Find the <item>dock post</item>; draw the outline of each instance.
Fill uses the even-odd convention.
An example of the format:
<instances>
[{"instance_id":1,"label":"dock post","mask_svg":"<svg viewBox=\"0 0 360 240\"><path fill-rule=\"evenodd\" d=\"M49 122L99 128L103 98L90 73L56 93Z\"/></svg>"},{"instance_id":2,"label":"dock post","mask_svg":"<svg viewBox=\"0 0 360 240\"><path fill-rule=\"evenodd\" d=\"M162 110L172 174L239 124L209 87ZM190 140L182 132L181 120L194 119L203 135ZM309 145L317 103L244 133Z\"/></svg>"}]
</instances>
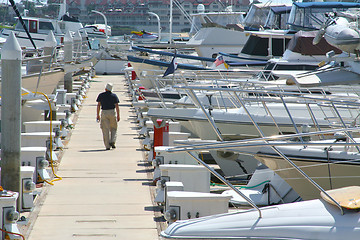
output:
<instances>
[{"instance_id":1,"label":"dock post","mask_svg":"<svg viewBox=\"0 0 360 240\"><path fill-rule=\"evenodd\" d=\"M64 49L63 47L64 53L64 61L65 63L69 63L73 61L73 38L70 33L68 30L64 37Z\"/></svg>"},{"instance_id":2,"label":"dock post","mask_svg":"<svg viewBox=\"0 0 360 240\"><path fill-rule=\"evenodd\" d=\"M72 93L73 91L73 83L72 72L67 72L69 73L65 73L64 78L64 87L67 91L67 93Z\"/></svg>"},{"instance_id":3,"label":"dock post","mask_svg":"<svg viewBox=\"0 0 360 240\"><path fill-rule=\"evenodd\" d=\"M82 46L81 48L82 44L82 39L81 34L78 30L73 37L73 42L75 57L75 61L76 61L80 60L81 56Z\"/></svg>"},{"instance_id":4,"label":"dock post","mask_svg":"<svg viewBox=\"0 0 360 240\"><path fill-rule=\"evenodd\" d=\"M74 41L69 31L68 30L64 37L64 60L65 64L68 64L72 62L73 60L73 46ZM66 72L64 78L64 87L67 91L68 93L72 93L73 89L73 85L72 72Z\"/></svg>"},{"instance_id":5,"label":"dock post","mask_svg":"<svg viewBox=\"0 0 360 240\"><path fill-rule=\"evenodd\" d=\"M1 184L4 189L13 191L20 192L21 183L20 182L20 167L21 145L21 73L22 51L20 46L13 32L11 33L1 50L1 67L2 71L1 92L1 140ZM17 210L21 209L19 205L20 201L18 201Z\"/></svg>"},{"instance_id":6,"label":"dock post","mask_svg":"<svg viewBox=\"0 0 360 240\"><path fill-rule=\"evenodd\" d=\"M54 58L55 52L54 52L57 45L57 42L55 37L52 31L50 31L45 40L44 47L44 55L47 56L51 56L50 60L46 59L45 62L52 64L50 63L54 62Z\"/></svg>"},{"instance_id":7,"label":"dock post","mask_svg":"<svg viewBox=\"0 0 360 240\"><path fill-rule=\"evenodd\" d=\"M82 51L81 55L84 56L86 56L88 51L89 45L88 35L86 31L83 31L85 32L81 33L82 39Z\"/></svg>"}]
</instances>

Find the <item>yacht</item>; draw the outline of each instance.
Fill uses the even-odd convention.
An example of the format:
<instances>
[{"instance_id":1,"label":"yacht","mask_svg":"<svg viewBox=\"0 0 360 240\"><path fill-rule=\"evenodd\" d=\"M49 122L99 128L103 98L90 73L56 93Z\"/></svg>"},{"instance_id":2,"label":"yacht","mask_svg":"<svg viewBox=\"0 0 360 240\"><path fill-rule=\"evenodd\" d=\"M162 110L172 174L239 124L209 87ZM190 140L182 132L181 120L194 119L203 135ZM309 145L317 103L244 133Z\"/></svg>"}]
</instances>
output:
<instances>
[{"instance_id":1,"label":"yacht","mask_svg":"<svg viewBox=\"0 0 360 240\"><path fill-rule=\"evenodd\" d=\"M240 52L239 56L248 58L265 59L269 59L273 57L281 57L284 53L294 33L301 30L306 31L316 31L321 29L328 18L326 13L333 12L348 12L355 11L360 7L360 3L340 2L294 2L288 15L286 26L284 29L276 28L270 28L271 24L268 24L268 28L265 27L258 29L259 24L254 24L252 28L245 28L247 33L249 36L247 41ZM250 21L245 20L244 25L248 26ZM260 21L260 17L258 17L255 23Z\"/></svg>"},{"instance_id":2,"label":"yacht","mask_svg":"<svg viewBox=\"0 0 360 240\"><path fill-rule=\"evenodd\" d=\"M198 55L202 57L208 57L216 58L219 52L223 52L233 54L239 54L248 39L249 35L246 30L258 30L265 25L268 28L280 28L279 23L283 25L283 19L287 19L281 15L289 13L291 7L286 5L266 4L253 4L244 18L244 12L233 12L230 5L224 12L205 12L204 8L200 8L196 14L192 14L193 18L190 34L191 37L187 44L188 45L194 47Z\"/></svg>"},{"instance_id":3,"label":"yacht","mask_svg":"<svg viewBox=\"0 0 360 240\"><path fill-rule=\"evenodd\" d=\"M69 17L66 12L66 0L60 6L59 15L57 19L44 18L32 17L21 17L23 22L29 33L34 43L32 43L19 19L16 25L15 24L15 29L7 29L5 28L1 30L0 35L1 39L6 39L12 31L14 33L21 47L30 48L28 49L37 48L43 48L46 38L51 31L55 34L56 40L58 44L62 44L64 39L65 35L68 31L73 34L78 31L88 34L88 38L106 38L105 32L99 30L99 29L84 27L81 22L75 18Z\"/></svg>"}]
</instances>

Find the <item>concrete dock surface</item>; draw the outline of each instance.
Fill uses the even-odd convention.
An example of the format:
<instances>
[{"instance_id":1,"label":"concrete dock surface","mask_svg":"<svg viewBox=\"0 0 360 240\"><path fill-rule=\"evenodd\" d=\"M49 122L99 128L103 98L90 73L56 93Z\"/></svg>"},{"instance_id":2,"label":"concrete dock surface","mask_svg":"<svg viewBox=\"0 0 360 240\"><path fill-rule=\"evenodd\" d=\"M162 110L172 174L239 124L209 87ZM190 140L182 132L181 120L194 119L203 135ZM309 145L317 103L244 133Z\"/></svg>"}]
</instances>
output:
<instances>
[{"instance_id":1,"label":"concrete dock surface","mask_svg":"<svg viewBox=\"0 0 360 240\"><path fill-rule=\"evenodd\" d=\"M150 192L151 176L151 169L144 160L144 155L140 147L137 131L136 116L131 108L131 104L127 91L125 77L121 75L107 75L105 76L96 76L93 81L81 108L77 113L77 120L69 141L64 150L58 169L57 174L62 180L54 182L54 186L46 185L34 210L30 215L26 239L32 240L97 239L149 240L159 239L157 223L154 221L155 213ZM103 91L107 82L112 82L114 86L113 92L117 94L120 100L121 119L118 125L118 135L116 143L116 148L106 151L102 139L102 132L96 120L96 99L98 94Z\"/></svg>"}]
</instances>

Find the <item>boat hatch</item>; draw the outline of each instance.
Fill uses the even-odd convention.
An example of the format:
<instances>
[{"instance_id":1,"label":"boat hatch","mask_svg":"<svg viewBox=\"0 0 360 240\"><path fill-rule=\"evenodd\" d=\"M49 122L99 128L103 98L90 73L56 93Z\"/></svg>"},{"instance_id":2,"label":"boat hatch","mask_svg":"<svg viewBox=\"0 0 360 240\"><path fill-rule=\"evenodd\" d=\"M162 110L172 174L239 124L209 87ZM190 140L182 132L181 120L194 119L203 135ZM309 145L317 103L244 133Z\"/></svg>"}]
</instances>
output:
<instances>
[{"instance_id":1,"label":"boat hatch","mask_svg":"<svg viewBox=\"0 0 360 240\"><path fill-rule=\"evenodd\" d=\"M37 33L38 31L38 21L34 20L29 20L29 32L32 33Z\"/></svg>"}]
</instances>

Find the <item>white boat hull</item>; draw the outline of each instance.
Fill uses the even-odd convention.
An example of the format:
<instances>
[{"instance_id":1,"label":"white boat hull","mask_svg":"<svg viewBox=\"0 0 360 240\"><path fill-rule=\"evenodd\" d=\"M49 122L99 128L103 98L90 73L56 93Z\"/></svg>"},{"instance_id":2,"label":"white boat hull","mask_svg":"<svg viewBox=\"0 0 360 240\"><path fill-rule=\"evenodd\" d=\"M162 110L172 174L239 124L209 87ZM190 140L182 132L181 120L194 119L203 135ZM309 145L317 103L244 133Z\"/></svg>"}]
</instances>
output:
<instances>
[{"instance_id":1,"label":"white boat hull","mask_svg":"<svg viewBox=\"0 0 360 240\"><path fill-rule=\"evenodd\" d=\"M319 199L315 200L293 203L261 208L262 217L260 219L258 211L250 210L218 215L183 221L178 221L170 225L166 230L161 233L161 236L166 239L234 239L244 240L245 239L272 239L315 240L329 240L350 239L354 240L359 238L360 230L360 214L356 211L347 211L343 216L338 208L325 202Z\"/></svg>"},{"instance_id":2,"label":"white boat hull","mask_svg":"<svg viewBox=\"0 0 360 240\"><path fill-rule=\"evenodd\" d=\"M195 48L198 56L211 58L214 54L218 55L220 51L221 52L228 53L236 55L240 53L242 49L248 38L246 32L222 28L212 27L208 27L204 28L201 28L198 33L193 36L188 42L187 44Z\"/></svg>"},{"instance_id":3,"label":"white boat hull","mask_svg":"<svg viewBox=\"0 0 360 240\"><path fill-rule=\"evenodd\" d=\"M31 42L26 33L27 32L21 31L15 31L6 29L2 29L4 30L1 33L1 37L7 38L12 31L13 31L17 39L20 46L23 47L32 49L34 47ZM43 48L44 46L45 40L48 34L36 33L31 33L31 36L35 44L36 48ZM61 36L57 35L55 36L58 44L60 44L61 40ZM62 37L64 36L63 34Z\"/></svg>"},{"instance_id":4,"label":"white boat hull","mask_svg":"<svg viewBox=\"0 0 360 240\"><path fill-rule=\"evenodd\" d=\"M57 87L60 81L64 80L64 74L65 74L63 69L55 69L57 70L46 71L42 72L40 80L39 78L39 74L37 73L22 76L22 83L21 87L24 88L23 93L30 92L34 92L43 93L47 95L52 94ZM1 84L0 86L0 93L1 91Z\"/></svg>"},{"instance_id":5,"label":"white boat hull","mask_svg":"<svg viewBox=\"0 0 360 240\"><path fill-rule=\"evenodd\" d=\"M242 139L252 137L258 137L259 133L249 118L243 108L238 109L216 110L210 112L221 134L225 140ZM177 108L175 109L149 109L148 116L156 117L165 119L188 120L197 134L202 140L215 140L218 138L201 109L189 108ZM247 107L253 118L266 136L279 135L279 130L275 125L271 117L262 106L255 103ZM283 133L297 133L282 104L267 104L267 106L276 120L278 125ZM299 128L303 125L314 126L313 122L306 109L306 105L296 104L286 104L293 115L292 118ZM320 126L324 129L329 128L329 122L322 112L320 108L313 107L312 110ZM351 111L345 110L339 110L343 117L346 118L351 116ZM331 112L324 109L328 117L333 116ZM311 126L310 131L317 130Z\"/></svg>"}]
</instances>

